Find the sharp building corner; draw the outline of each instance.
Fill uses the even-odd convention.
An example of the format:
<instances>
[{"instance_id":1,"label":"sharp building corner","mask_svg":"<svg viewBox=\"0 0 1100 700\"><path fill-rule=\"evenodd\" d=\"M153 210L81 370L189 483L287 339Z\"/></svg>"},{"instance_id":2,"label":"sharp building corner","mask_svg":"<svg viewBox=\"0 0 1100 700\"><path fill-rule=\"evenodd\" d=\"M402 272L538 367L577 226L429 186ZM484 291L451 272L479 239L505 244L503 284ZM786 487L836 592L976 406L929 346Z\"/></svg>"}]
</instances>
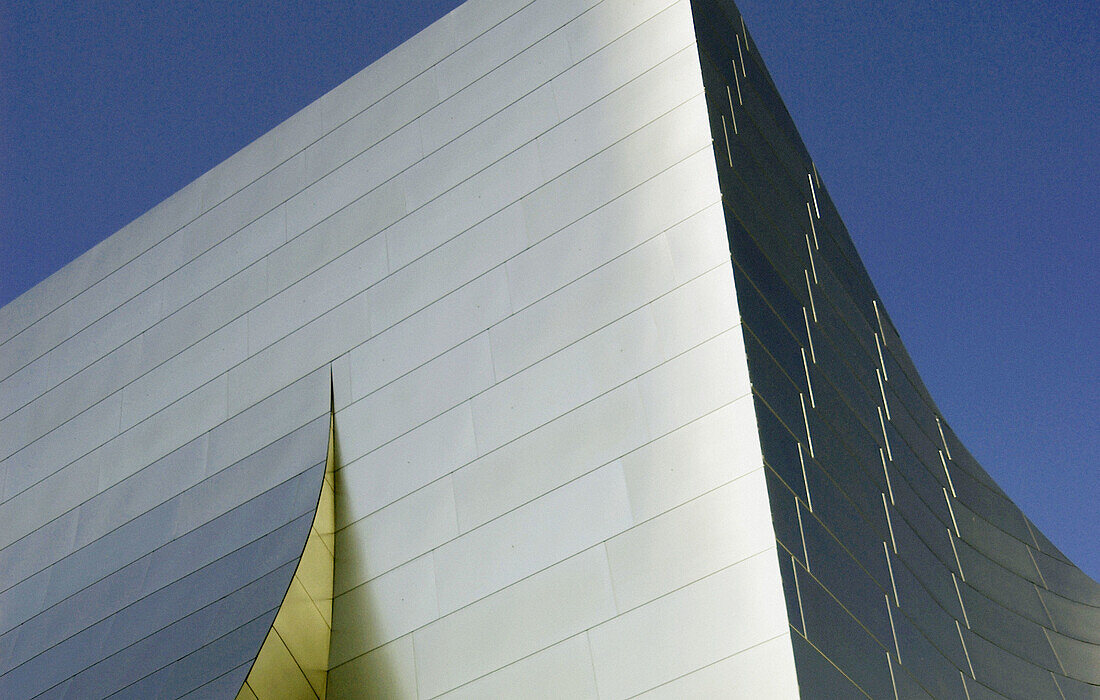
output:
<instances>
[{"instance_id":1,"label":"sharp building corner","mask_svg":"<svg viewBox=\"0 0 1100 700\"><path fill-rule=\"evenodd\" d=\"M726 0L470 0L0 310L0 698L638 698L1100 698L1100 587L1049 542L962 446L923 385L734 4Z\"/></svg>"}]
</instances>

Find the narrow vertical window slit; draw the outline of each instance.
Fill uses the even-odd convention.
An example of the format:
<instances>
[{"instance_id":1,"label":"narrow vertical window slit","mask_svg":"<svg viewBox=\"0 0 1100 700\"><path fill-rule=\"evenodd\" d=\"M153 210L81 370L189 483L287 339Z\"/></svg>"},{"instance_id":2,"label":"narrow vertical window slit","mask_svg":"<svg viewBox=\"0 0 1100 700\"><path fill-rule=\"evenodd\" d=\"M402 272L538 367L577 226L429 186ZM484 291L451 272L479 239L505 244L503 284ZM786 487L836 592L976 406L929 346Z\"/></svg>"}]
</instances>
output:
<instances>
[{"instance_id":1,"label":"narrow vertical window slit","mask_svg":"<svg viewBox=\"0 0 1100 700\"><path fill-rule=\"evenodd\" d=\"M872 299L872 301L875 312L876 318L877 323L879 327L879 332L882 337L882 341L883 345L889 346L884 331L879 309L877 304L877 300Z\"/></svg>"},{"instance_id":2,"label":"narrow vertical window slit","mask_svg":"<svg viewBox=\"0 0 1100 700\"><path fill-rule=\"evenodd\" d=\"M879 368L876 368L876 373L883 403L883 407L885 410L886 417L888 420L892 420L889 408L887 397L885 393L881 371Z\"/></svg>"},{"instance_id":3,"label":"narrow vertical window slit","mask_svg":"<svg viewBox=\"0 0 1100 700\"><path fill-rule=\"evenodd\" d=\"M884 439L886 453L890 460L893 461L892 452L886 428L885 427L885 422L882 409L878 407L878 414L880 421L880 425Z\"/></svg>"},{"instance_id":4,"label":"narrow vertical window slit","mask_svg":"<svg viewBox=\"0 0 1100 700\"><path fill-rule=\"evenodd\" d=\"M810 202L806 201L806 205L808 217L810 223L812 236L814 241L814 245L816 249L820 250L820 248L817 237L816 232L816 228L814 222L813 213L810 206Z\"/></svg>"},{"instance_id":5,"label":"narrow vertical window slit","mask_svg":"<svg viewBox=\"0 0 1100 700\"><path fill-rule=\"evenodd\" d=\"M965 640L961 631L961 627L956 619L955 622L959 638L967 661L971 676L976 681L976 676L966 647Z\"/></svg>"},{"instance_id":6,"label":"narrow vertical window slit","mask_svg":"<svg viewBox=\"0 0 1100 700\"><path fill-rule=\"evenodd\" d=\"M811 457L815 458L813 443L808 422L808 415L806 409L804 396L800 391L800 400L804 421L809 452Z\"/></svg>"},{"instance_id":7,"label":"narrow vertical window slit","mask_svg":"<svg viewBox=\"0 0 1100 700\"><path fill-rule=\"evenodd\" d=\"M805 237L809 260L814 282L815 284L819 284L814 258L809 236L807 234Z\"/></svg>"},{"instance_id":8,"label":"narrow vertical window slit","mask_svg":"<svg viewBox=\"0 0 1100 700\"><path fill-rule=\"evenodd\" d=\"M811 310L815 323L818 321L812 288L809 280L809 276L808 272L804 270L804 273Z\"/></svg>"},{"instance_id":9,"label":"narrow vertical window slit","mask_svg":"<svg viewBox=\"0 0 1100 700\"><path fill-rule=\"evenodd\" d=\"M801 443L796 443L798 450L805 488L808 507L811 513L813 512L813 507L805 464L803 451L802 448Z\"/></svg>"},{"instance_id":10,"label":"narrow vertical window slit","mask_svg":"<svg viewBox=\"0 0 1100 700\"><path fill-rule=\"evenodd\" d=\"M803 312L808 344L810 348L811 358L816 365L816 358L809 320L809 316L805 307L803 307Z\"/></svg>"},{"instance_id":11,"label":"narrow vertical window slit","mask_svg":"<svg viewBox=\"0 0 1100 700\"><path fill-rule=\"evenodd\" d=\"M808 557L808 549L806 544L802 521L800 504L797 498L795 498L796 512L799 525L802 546L804 555L804 563L808 571L812 571Z\"/></svg>"},{"instance_id":12,"label":"narrow vertical window slit","mask_svg":"<svg viewBox=\"0 0 1100 700\"><path fill-rule=\"evenodd\" d=\"M955 531L955 535L961 539L961 534L959 530L953 508L948 494L945 487L941 489L943 493Z\"/></svg>"},{"instance_id":13,"label":"narrow vertical window slit","mask_svg":"<svg viewBox=\"0 0 1100 700\"><path fill-rule=\"evenodd\" d=\"M882 494L882 501L887 522L893 550L896 555L898 551L892 526L892 522L888 505L886 501L885 494Z\"/></svg>"},{"instance_id":14,"label":"narrow vertical window slit","mask_svg":"<svg viewBox=\"0 0 1100 700\"><path fill-rule=\"evenodd\" d=\"M728 162L730 167L732 168L732 154L730 148L727 129L725 120L723 115L721 115L722 126L726 149Z\"/></svg>"},{"instance_id":15,"label":"narrow vertical window slit","mask_svg":"<svg viewBox=\"0 0 1100 700\"><path fill-rule=\"evenodd\" d=\"M812 408L816 408L816 404L814 396L812 384L809 371L805 348L800 348L803 362L806 379L807 387L810 398Z\"/></svg>"},{"instance_id":16,"label":"narrow vertical window slit","mask_svg":"<svg viewBox=\"0 0 1100 700\"><path fill-rule=\"evenodd\" d=\"M889 604L889 597L884 595L884 597L890 622L892 635L899 664L902 663L900 652L900 646L898 642L895 625L893 619L891 607Z\"/></svg>"},{"instance_id":17,"label":"narrow vertical window slit","mask_svg":"<svg viewBox=\"0 0 1100 700\"><path fill-rule=\"evenodd\" d=\"M885 541L881 544L883 544L884 553L888 567L888 571L890 578L895 601L895 606L900 608L900 602L892 569L892 564L887 545Z\"/></svg>"},{"instance_id":18,"label":"narrow vertical window slit","mask_svg":"<svg viewBox=\"0 0 1100 700\"><path fill-rule=\"evenodd\" d=\"M793 555L791 558L792 569L796 588L796 596L798 600L799 609L802 627L802 635L808 639L808 632L806 628L805 620L798 579L797 564Z\"/></svg>"},{"instance_id":19,"label":"narrow vertical window slit","mask_svg":"<svg viewBox=\"0 0 1100 700\"><path fill-rule=\"evenodd\" d=\"M890 498L891 505L896 505L896 503L892 489L892 485L887 466L887 461L885 453L883 449L879 447L880 459L882 464L887 487Z\"/></svg>"},{"instance_id":20,"label":"narrow vertical window slit","mask_svg":"<svg viewBox=\"0 0 1100 700\"><path fill-rule=\"evenodd\" d=\"M732 127L736 136L738 134L738 130L735 111L732 102L732 98L730 88L727 83L726 90L727 88L727 96L730 108Z\"/></svg>"},{"instance_id":21,"label":"narrow vertical window slit","mask_svg":"<svg viewBox=\"0 0 1100 700\"><path fill-rule=\"evenodd\" d=\"M881 347L880 334L876 332L875 334L876 348L878 353L880 364L883 374L884 380L888 382L889 380L884 358Z\"/></svg>"},{"instance_id":22,"label":"narrow vertical window slit","mask_svg":"<svg viewBox=\"0 0 1100 700\"><path fill-rule=\"evenodd\" d=\"M820 213L816 196L816 192L812 176L808 173L807 175L810 186L812 198L813 200L814 210L817 219L820 219Z\"/></svg>"},{"instance_id":23,"label":"narrow vertical window slit","mask_svg":"<svg viewBox=\"0 0 1100 700\"><path fill-rule=\"evenodd\" d=\"M943 451L939 450L939 454L948 484L951 490L952 496L957 498L957 494L954 488L950 473Z\"/></svg>"},{"instance_id":24,"label":"narrow vertical window slit","mask_svg":"<svg viewBox=\"0 0 1100 700\"><path fill-rule=\"evenodd\" d=\"M887 650L886 654L894 695L895 700L899 700L896 682L894 674L892 659L888 651Z\"/></svg>"},{"instance_id":25,"label":"narrow vertical window slit","mask_svg":"<svg viewBox=\"0 0 1100 700\"><path fill-rule=\"evenodd\" d=\"M946 454L948 459L953 459L951 455L949 447L945 437L945 434L942 428L942 424L939 417L937 415L936 420L937 425Z\"/></svg>"},{"instance_id":26,"label":"narrow vertical window slit","mask_svg":"<svg viewBox=\"0 0 1100 700\"><path fill-rule=\"evenodd\" d=\"M960 578L965 582L966 581L965 574L961 566L961 561L958 555L954 534L949 527L947 531L949 541L951 544L956 563L959 573Z\"/></svg>"},{"instance_id":27,"label":"narrow vertical window slit","mask_svg":"<svg viewBox=\"0 0 1100 700\"><path fill-rule=\"evenodd\" d=\"M743 105L743 101L742 94L740 88L738 74L738 70L736 60L731 60L734 70L735 85L736 91L738 95L739 105Z\"/></svg>"},{"instance_id":28,"label":"narrow vertical window slit","mask_svg":"<svg viewBox=\"0 0 1100 700\"><path fill-rule=\"evenodd\" d=\"M959 587L957 578L953 572L951 572L953 582L957 595L964 622L969 630L971 627L968 618L964 602L961 596L961 590Z\"/></svg>"}]
</instances>

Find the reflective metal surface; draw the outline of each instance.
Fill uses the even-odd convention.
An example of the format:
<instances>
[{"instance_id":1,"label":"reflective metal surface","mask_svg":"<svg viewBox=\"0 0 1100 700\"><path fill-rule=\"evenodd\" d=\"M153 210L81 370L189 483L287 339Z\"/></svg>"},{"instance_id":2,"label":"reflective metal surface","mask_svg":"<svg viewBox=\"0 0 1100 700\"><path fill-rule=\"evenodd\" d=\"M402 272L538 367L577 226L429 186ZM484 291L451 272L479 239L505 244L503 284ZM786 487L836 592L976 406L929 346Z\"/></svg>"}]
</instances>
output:
<instances>
[{"instance_id":1,"label":"reflective metal surface","mask_svg":"<svg viewBox=\"0 0 1100 700\"><path fill-rule=\"evenodd\" d=\"M4 549L10 585L2 591L4 631L0 635L0 697L180 697L214 682L255 658L303 555L303 544L313 531L322 482L331 500L331 480L325 482L327 437L332 419L327 415L300 417L299 428L228 464L211 458L207 446L211 438L224 443L233 437L231 420L107 489L91 495L66 518L76 524L54 554L41 560L15 558L19 548ZM324 582L302 576L294 589L324 590ZM315 552L325 544L306 549L310 561L326 561ZM333 510L328 506L323 513L330 524ZM329 587L331 591L331 557L328 553ZM39 538L43 528L26 539Z\"/></svg>"},{"instance_id":2,"label":"reflective metal surface","mask_svg":"<svg viewBox=\"0 0 1100 700\"><path fill-rule=\"evenodd\" d=\"M335 509L333 473L334 469L334 426L330 423L327 458L319 499L302 555L278 612L253 664L237 695L238 699L276 700L287 698L325 698L326 691L332 619Z\"/></svg>"},{"instance_id":3,"label":"reflective metal surface","mask_svg":"<svg viewBox=\"0 0 1100 700\"><path fill-rule=\"evenodd\" d=\"M1099 586L1077 569L1039 533L958 442L924 388L779 97L732 1L692 0L693 11L764 459L801 691L805 697L1057 698L1100 695Z\"/></svg>"}]
</instances>

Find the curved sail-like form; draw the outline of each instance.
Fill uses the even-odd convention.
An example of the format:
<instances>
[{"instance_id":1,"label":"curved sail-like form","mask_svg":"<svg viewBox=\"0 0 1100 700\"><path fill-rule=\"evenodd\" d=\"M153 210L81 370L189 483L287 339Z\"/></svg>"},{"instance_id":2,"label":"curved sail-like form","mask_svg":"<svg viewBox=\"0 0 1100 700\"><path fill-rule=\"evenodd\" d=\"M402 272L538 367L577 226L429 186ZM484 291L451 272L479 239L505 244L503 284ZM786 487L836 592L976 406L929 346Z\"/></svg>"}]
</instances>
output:
<instances>
[{"instance_id":1,"label":"curved sail-like form","mask_svg":"<svg viewBox=\"0 0 1100 700\"><path fill-rule=\"evenodd\" d=\"M328 662L331 635L334 556L334 495L333 472L335 459L334 428L330 423L328 450L324 477L317 507L303 551L286 594L237 696L238 700L307 700L326 697Z\"/></svg>"},{"instance_id":2,"label":"curved sail-like form","mask_svg":"<svg viewBox=\"0 0 1100 700\"><path fill-rule=\"evenodd\" d=\"M47 476L4 502L7 514L37 497L39 507L19 521L4 521L5 546L0 552L0 619L0 696L7 698L53 697L214 697L237 692L294 582L317 512L325 476L331 416L324 404L329 388L327 375L316 373L263 403L224 422L149 463L130 470L128 462L145 449L158 449L157 436L148 433L99 474L99 489L50 492L58 482ZM160 426L162 440L171 440L184 426ZM87 462L62 469L74 481ZM329 554L329 594L331 598L331 558Z\"/></svg>"},{"instance_id":3,"label":"curved sail-like form","mask_svg":"<svg viewBox=\"0 0 1100 700\"><path fill-rule=\"evenodd\" d=\"M0 311L0 697L358 697L781 698L1095 698L1100 690L1100 589L1043 538L958 442L922 385L732 4L726 0L470 0Z\"/></svg>"},{"instance_id":4,"label":"curved sail-like form","mask_svg":"<svg viewBox=\"0 0 1100 700\"><path fill-rule=\"evenodd\" d=\"M800 686L807 697L959 697L1073 698L1100 696L1100 586L1070 563L1019 510L958 441L923 386L733 4L719 0L692 1L745 340Z\"/></svg>"}]
</instances>

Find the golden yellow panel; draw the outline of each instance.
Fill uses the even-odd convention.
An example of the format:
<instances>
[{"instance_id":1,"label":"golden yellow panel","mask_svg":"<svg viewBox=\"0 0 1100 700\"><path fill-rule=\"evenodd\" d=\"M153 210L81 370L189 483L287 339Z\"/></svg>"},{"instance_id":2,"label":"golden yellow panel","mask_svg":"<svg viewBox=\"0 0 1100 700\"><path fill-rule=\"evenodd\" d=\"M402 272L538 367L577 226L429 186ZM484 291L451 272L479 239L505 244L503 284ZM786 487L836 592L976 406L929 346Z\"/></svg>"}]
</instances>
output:
<instances>
[{"instance_id":1,"label":"golden yellow panel","mask_svg":"<svg viewBox=\"0 0 1100 700\"><path fill-rule=\"evenodd\" d=\"M331 557L334 553L335 509L334 487L332 479L326 478L322 488L322 492L314 527L328 550ZM329 470L332 469L332 456L330 452L330 459ZM330 472L325 472L327 477Z\"/></svg>"},{"instance_id":2,"label":"golden yellow panel","mask_svg":"<svg viewBox=\"0 0 1100 700\"><path fill-rule=\"evenodd\" d=\"M301 585L325 621L326 626L331 627L332 596L333 586L332 567L333 557L314 530L311 534L304 551L295 578Z\"/></svg>"},{"instance_id":3,"label":"golden yellow panel","mask_svg":"<svg viewBox=\"0 0 1100 700\"><path fill-rule=\"evenodd\" d=\"M271 628L237 698L243 700L315 700L325 697L331 630L333 579L334 490L333 485L334 455L334 432L331 419L326 469L315 517L297 569Z\"/></svg>"},{"instance_id":4,"label":"golden yellow panel","mask_svg":"<svg viewBox=\"0 0 1100 700\"><path fill-rule=\"evenodd\" d=\"M274 629L279 635L318 696L324 698L329 646L330 628L305 590L299 579L295 577L274 623Z\"/></svg>"},{"instance_id":5,"label":"golden yellow panel","mask_svg":"<svg viewBox=\"0 0 1100 700\"><path fill-rule=\"evenodd\" d=\"M249 687L246 683L241 689L237 696L237 700L258 700L255 695Z\"/></svg>"},{"instance_id":6,"label":"golden yellow panel","mask_svg":"<svg viewBox=\"0 0 1100 700\"><path fill-rule=\"evenodd\" d=\"M278 633L273 630L267 636L245 684L255 695L258 700L317 700L318 696L312 688Z\"/></svg>"}]
</instances>

